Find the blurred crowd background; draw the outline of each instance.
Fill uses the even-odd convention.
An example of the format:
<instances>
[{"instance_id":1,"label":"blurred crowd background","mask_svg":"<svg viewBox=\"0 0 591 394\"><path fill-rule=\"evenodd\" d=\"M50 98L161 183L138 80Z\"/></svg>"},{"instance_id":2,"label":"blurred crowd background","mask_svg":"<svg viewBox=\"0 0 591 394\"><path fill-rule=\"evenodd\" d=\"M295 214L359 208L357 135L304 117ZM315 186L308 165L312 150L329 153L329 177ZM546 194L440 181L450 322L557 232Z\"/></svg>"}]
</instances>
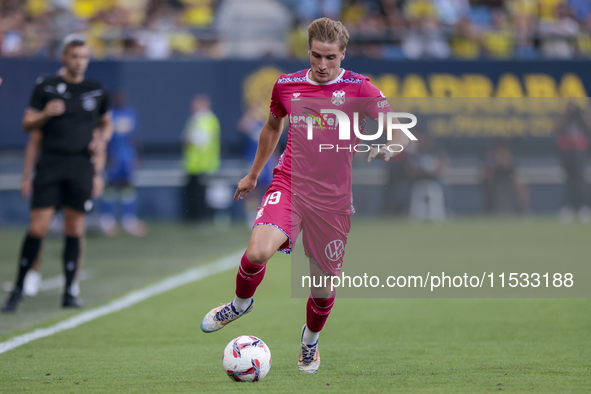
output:
<instances>
[{"instance_id":1,"label":"blurred crowd background","mask_svg":"<svg viewBox=\"0 0 591 394\"><path fill-rule=\"evenodd\" d=\"M349 56L379 59L570 59L591 57L591 2L587 0L0 0L0 57L29 57L54 58L61 39L67 34L74 32L84 33L89 37L94 56L99 59L238 58L260 58L305 59L307 54L307 26L314 19L324 16L343 21L351 34Z\"/></svg>"}]
</instances>

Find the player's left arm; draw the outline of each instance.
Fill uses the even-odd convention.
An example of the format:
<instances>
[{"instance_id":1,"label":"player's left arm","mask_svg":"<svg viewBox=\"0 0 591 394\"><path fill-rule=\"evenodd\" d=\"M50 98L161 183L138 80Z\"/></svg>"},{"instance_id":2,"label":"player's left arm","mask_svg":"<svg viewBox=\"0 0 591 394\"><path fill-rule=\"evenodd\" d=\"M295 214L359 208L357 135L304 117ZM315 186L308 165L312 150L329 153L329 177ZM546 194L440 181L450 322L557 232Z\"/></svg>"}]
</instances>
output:
<instances>
[{"instance_id":1,"label":"player's left arm","mask_svg":"<svg viewBox=\"0 0 591 394\"><path fill-rule=\"evenodd\" d=\"M383 93L367 80L360 86L359 97L366 97L364 104L364 110L366 114L377 122L380 112L384 112L384 119L387 119L387 113L393 112ZM368 162L375 158L387 161L402 152L410 143L410 139L402 129L395 129L392 133L391 137L384 146L374 147L369 151ZM402 123L396 118L392 118L392 121L399 124Z\"/></svg>"},{"instance_id":2,"label":"player's left arm","mask_svg":"<svg viewBox=\"0 0 591 394\"><path fill-rule=\"evenodd\" d=\"M111 113L107 112L99 118L98 126L93 133L93 138L88 148L95 159L95 173L99 173L104 169L104 165L106 161L106 147L113 134L113 127L111 117Z\"/></svg>"},{"instance_id":3,"label":"player's left arm","mask_svg":"<svg viewBox=\"0 0 591 394\"><path fill-rule=\"evenodd\" d=\"M407 147L410 142L410 138L400 129L397 129L393 131L391 139L387 141L386 145L382 147L373 147L369 152L368 159L368 163L374 158L383 160L387 162L393 157L401 153ZM393 121L400 124L397 118L392 118ZM387 114L383 115L386 119Z\"/></svg>"},{"instance_id":4,"label":"player's left arm","mask_svg":"<svg viewBox=\"0 0 591 394\"><path fill-rule=\"evenodd\" d=\"M104 93L98 111L99 116L97 128L93 131L93 138L88 148L92 155L95 156L95 174L101 174L106 162L106 151L107 143L111 140L113 133L112 114L110 110L110 99L108 94L103 87Z\"/></svg>"},{"instance_id":5,"label":"player's left arm","mask_svg":"<svg viewBox=\"0 0 591 394\"><path fill-rule=\"evenodd\" d=\"M103 114L99 119L98 126L93 133L93 139L89 146L89 150L93 156L94 171L92 195L94 199L102 196L104 189L104 182L103 173L106 163L107 150L106 148L108 143L112 137L113 131L111 112L110 111Z\"/></svg>"}]
</instances>

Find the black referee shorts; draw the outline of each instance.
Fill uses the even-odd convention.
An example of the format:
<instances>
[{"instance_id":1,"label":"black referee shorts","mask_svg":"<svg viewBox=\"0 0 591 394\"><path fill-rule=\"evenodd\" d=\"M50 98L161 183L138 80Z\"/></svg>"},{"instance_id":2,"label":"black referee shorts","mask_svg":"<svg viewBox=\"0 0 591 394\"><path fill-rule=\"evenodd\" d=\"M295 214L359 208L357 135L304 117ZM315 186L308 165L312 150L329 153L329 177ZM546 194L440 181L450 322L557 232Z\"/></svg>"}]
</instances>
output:
<instances>
[{"instance_id":1,"label":"black referee shorts","mask_svg":"<svg viewBox=\"0 0 591 394\"><path fill-rule=\"evenodd\" d=\"M81 212L89 212L92 208L92 194L94 167L89 156L85 155L54 155L44 154L37 164L35 176L33 182L33 189L31 205L31 209L53 207L57 209L66 206Z\"/></svg>"}]
</instances>

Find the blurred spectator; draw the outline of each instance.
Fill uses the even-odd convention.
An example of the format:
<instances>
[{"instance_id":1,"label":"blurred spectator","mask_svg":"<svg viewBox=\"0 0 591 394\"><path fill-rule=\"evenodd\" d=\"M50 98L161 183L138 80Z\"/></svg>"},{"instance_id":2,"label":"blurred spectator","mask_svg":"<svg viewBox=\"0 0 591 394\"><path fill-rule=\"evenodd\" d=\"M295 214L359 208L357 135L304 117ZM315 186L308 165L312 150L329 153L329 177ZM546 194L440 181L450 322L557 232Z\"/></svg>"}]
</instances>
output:
<instances>
[{"instance_id":1,"label":"blurred spectator","mask_svg":"<svg viewBox=\"0 0 591 394\"><path fill-rule=\"evenodd\" d=\"M213 217L213 213L206 204L206 175L215 173L218 169L220 164L220 127L218 119L211 109L211 102L209 97L205 95L198 95L192 100L191 107L192 116L187 121L183 134L184 150L184 166L187 176L187 183L185 189L185 217L190 223Z\"/></svg>"},{"instance_id":2,"label":"blurred spectator","mask_svg":"<svg viewBox=\"0 0 591 394\"><path fill-rule=\"evenodd\" d=\"M24 12L19 9L13 9L1 14L0 15L0 55L10 57L21 56L23 53L24 40L22 34L22 30L24 23Z\"/></svg>"},{"instance_id":3,"label":"blurred spectator","mask_svg":"<svg viewBox=\"0 0 591 394\"><path fill-rule=\"evenodd\" d=\"M548 57L553 58L568 58L591 55L591 0L248 0L200 0L5 0L0 3L0 56L24 57L37 56L52 57L61 38L72 32L86 33L94 56L100 58L143 57L154 59L194 56L218 57L251 57L269 55L280 57L304 58L306 50L302 42L306 27L311 20L323 16L341 20L351 33L349 55L373 58L441 59L451 57L469 60L484 56L495 59ZM291 51L281 51L278 47L290 47ZM288 46L282 45L284 40L289 42Z\"/></svg>"},{"instance_id":4,"label":"blurred spectator","mask_svg":"<svg viewBox=\"0 0 591 394\"><path fill-rule=\"evenodd\" d=\"M451 42L452 51L456 58L467 60L477 59L480 55L479 33L466 17L465 18L456 24Z\"/></svg>"},{"instance_id":5,"label":"blurred spectator","mask_svg":"<svg viewBox=\"0 0 591 394\"><path fill-rule=\"evenodd\" d=\"M102 231L107 235L114 237L117 233L117 216L118 206L120 206L121 225L124 231L135 236L141 237L147 235L148 228L146 223L137 218L137 193L133 185L135 172L137 166L139 141L138 135L139 129L139 120L135 109L127 104L127 94L121 90L113 93L113 108L112 112L113 136L107 147L107 162L106 166L107 184L103 195L102 212L100 223Z\"/></svg>"},{"instance_id":6,"label":"blurred spectator","mask_svg":"<svg viewBox=\"0 0 591 394\"><path fill-rule=\"evenodd\" d=\"M489 144L484 163L483 184L486 212L496 214L511 214L517 212L524 212L528 209L529 203L529 199L527 186L520 180L517 174L514 158L510 148L510 144L508 140L494 140Z\"/></svg>"},{"instance_id":7,"label":"blurred spectator","mask_svg":"<svg viewBox=\"0 0 591 394\"><path fill-rule=\"evenodd\" d=\"M417 143L413 145L414 150L407 150L406 173L412 182L410 204L410 217L414 220L440 222L444 221L446 216L444 191L441 180L442 175L449 165L448 156L444 149L438 145L435 139L426 133L416 133Z\"/></svg>"},{"instance_id":8,"label":"blurred spectator","mask_svg":"<svg viewBox=\"0 0 591 394\"><path fill-rule=\"evenodd\" d=\"M513 29L511 29L507 16L504 9L499 8L492 10L492 29L489 30L483 33L482 39L485 52L487 57L497 59L510 59L513 55L513 50L515 35Z\"/></svg>"},{"instance_id":9,"label":"blurred spectator","mask_svg":"<svg viewBox=\"0 0 591 394\"><path fill-rule=\"evenodd\" d=\"M331 19L339 19L341 12L342 0L283 0L284 3L294 10L296 17L301 20L305 21L309 23L314 20L321 17L327 17Z\"/></svg>"},{"instance_id":10,"label":"blurred spectator","mask_svg":"<svg viewBox=\"0 0 591 394\"><path fill-rule=\"evenodd\" d=\"M580 55L584 57L591 58L591 18L589 18L583 26L578 38L577 43L578 50Z\"/></svg>"},{"instance_id":11,"label":"blurred spectator","mask_svg":"<svg viewBox=\"0 0 591 394\"><path fill-rule=\"evenodd\" d=\"M534 49L534 36L536 27L537 9L537 4L536 0L515 0L505 3L512 20L516 38L516 49L515 53L518 58L531 58L536 56L536 53Z\"/></svg>"},{"instance_id":12,"label":"blurred spectator","mask_svg":"<svg viewBox=\"0 0 591 394\"><path fill-rule=\"evenodd\" d=\"M354 32L368 12L362 1L351 1L347 8L343 10L341 17L341 21L347 26L348 31Z\"/></svg>"},{"instance_id":13,"label":"blurred spectator","mask_svg":"<svg viewBox=\"0 0 591 394\"><path fill-rule=\"evenodd\" d=\"M565 112L557 124L556 137L556 145L559 152L562 165L566 177L565 188L565 205L559 212L561 219L566 222L573 219L575 212L578 212L580 219L588 223L591 219L591 211L589 207L589 200L588 187L585 175L586 161L589 148L589 134L591 130L591 120L588 111L584 111L581 107L571 101L567 105Z\"/></svg>"},{"instance_id":14,"label":"blurred spectator","mask_svg":"<svg viewBox=\"0 0 591 394\"><path fill-rule=\"evenodd\" d=\"M296 19L293 24L288 38L289 42L290 52L290 57L297 59L303 60L308 59L308 31L307 33L308 24L302 22Z\"/></svg>"},{"instance_id":15,"label":"blurred spectator","mask_svg":"<svg viewBox=\"0 0 591 394\"><path fill-rule=\"evenodd\" d=\"M566 3L560 3L555 6L553 14L549 10L544 13L540 12L540 21L539 30L542 54L547 58L553 58L568 59L574 57L575 53L575 41L579 32L579 26L572 14ZM553 0L546 0L553 4ZM541 10L545 9L541 7Z\"/></svg>"},{"instance_id":16,"label":"blurred spectator","mask_svg":"<svg viewBox=\"0 0 591 394\"><path fill-rule=\"evenodd\" d=\"M470 3L466 0L434 0L434 3L441 22L445 25L453 26L461 20L470 17Z\"/></svg>"},{"instance_id":17,"label":"blurred spectator","mask_svg":"<svg viewBox=\"0 0 591 394\"><path fill-rule=\"evenodd\" d=\"M428 0L408 0L404 9L404 14L409 24L409 28L403 41L402 46L402 50L405 56L410 59L429 58L443 59L450 56L450 48L442 33L441 26L436 8L432 2Z\"/></svg>"},{"instance_id":18,"label":"blurred spectator","mask_svg":"<svg viewBox=\"0 0 591 394\"><path fill-rule=\"evenodd\" d=\"M538 9L538 18L541 23L549 23L556 21L558 18L557 11L557 7L562 4L564 4L565 0L537 0L538 4L537 3Z\"/></svg>"},{"instance_id":19,"label":"blurred spectator","mask_svg":"<svg viewBox=\"0 0 591 394\"><path fill-rule=\"evenodd\" d=\"M148 23L145 29L138 32L136 36L138 42L145 50L144 54L147 59L166 59L172 54L172 50L170 46L170 42L166 25L161 19L153 18Z\"/></svg>"},{"instance_id":20,"label":"blurred spectator","mask_svg":"<svg viewBox=\"0 0 591 394\"><path fill-rule=\"evenodd\" d=\"M588 23L591 19L591 1L587 0L569 0L568 5L576 19L581 23Z\"/></svg>"},{"instance_id":21,"label":"blurred spectator","mask_svg":"<svg viewBox=\"0 0 591 394\"><path fill-rule=\"evenodd\" d=\"M190 27L201 28L208 28L212 25L214 18L213 0L180 0L184 8L182 18L183 25Z\"/></svg>"}]
</instances>

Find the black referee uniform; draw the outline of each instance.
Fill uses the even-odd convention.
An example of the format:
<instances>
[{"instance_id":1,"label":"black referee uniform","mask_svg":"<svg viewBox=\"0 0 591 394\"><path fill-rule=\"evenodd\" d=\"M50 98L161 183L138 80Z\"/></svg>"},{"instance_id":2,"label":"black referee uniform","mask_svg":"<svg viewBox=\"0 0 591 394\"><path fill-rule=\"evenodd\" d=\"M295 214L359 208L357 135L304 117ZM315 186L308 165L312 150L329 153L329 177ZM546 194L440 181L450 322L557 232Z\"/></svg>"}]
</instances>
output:
<instances>
[{"instance_id":1,"label":"black referee uniform","mask_svg":"<svg viewBox=\"0 0 591 394\"><path fill-rule=\"evenodd\" d=\"M36 165L31 205L32 210L37 209L54 207L58 209L65 206L82 213L89 211L92 207L92 192L95 167L88 147L92 140L94 132L100 125L100 120L109 110L109 96L100 82L85 80L76 84L69 83L59 75L39 80L34 90L28 107L42 112L49 100L58 99L64 100L65 110L63 114L49 118L41 128L42 138L39 160ZM22 295L22 289L25 276L39 251L41 239L27 234L23 244L15 288L11 293L2 308L2 312L14 312ZM64 252L64 271L66 279L66 287L62 307L82 307L81 301L70 293L71 284L75 276L77 262L80 251L79 237L66 236Z\"/></svg>"},{"instance_id":2,"label":"black referee uniform","mask_svg":"<svg viewBox=\"0 0 591 394\"><path fill-rule=\"evenodd\" d=\"M48 101L61 98L65 104L65 112L60 116L50 118L41 129L43 134L40 157L36 167L36 172L33 182L32 208L62 207L66 206L82 212L89 211L92 207L92 193L94 168L88 146L93 138L93 132L98 126L98 121L109 109L109 100L107 92L100 82L85 80L78 84L68 84L60 75L42 80L35 88L29 104L31 108L42 111Z\"/></svg>"}]
</instances>

